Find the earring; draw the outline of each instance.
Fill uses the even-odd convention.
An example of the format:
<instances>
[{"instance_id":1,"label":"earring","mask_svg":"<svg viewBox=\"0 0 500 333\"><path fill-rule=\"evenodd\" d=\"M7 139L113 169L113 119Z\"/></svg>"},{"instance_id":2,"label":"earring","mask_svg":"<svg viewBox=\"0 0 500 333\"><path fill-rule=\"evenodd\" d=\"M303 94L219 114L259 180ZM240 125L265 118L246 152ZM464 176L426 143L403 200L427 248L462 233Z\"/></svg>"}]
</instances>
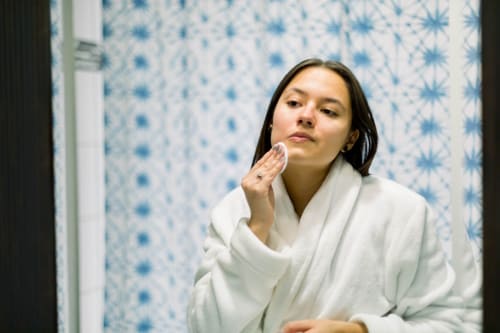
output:
<instances>
[{"instance_id":1,"label":"earring","mask_svg":"<svg viewBox=\"0 0 500 333\"><path fill-rule=\"evenodd\" d=\"M347 143L346 146L345 144L341 150L342 153L345 153L349 151L349 148Z\"/></svg>"}]
</instances>

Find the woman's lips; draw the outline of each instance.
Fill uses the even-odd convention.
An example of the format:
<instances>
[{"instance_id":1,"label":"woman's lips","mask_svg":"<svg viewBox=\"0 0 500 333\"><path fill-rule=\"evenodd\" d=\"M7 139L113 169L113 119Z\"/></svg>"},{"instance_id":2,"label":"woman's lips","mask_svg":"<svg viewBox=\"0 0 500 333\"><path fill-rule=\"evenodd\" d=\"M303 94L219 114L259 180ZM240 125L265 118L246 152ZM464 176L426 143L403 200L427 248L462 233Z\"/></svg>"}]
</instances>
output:
<instances>
[{"instance_id":1,"label":"woman's lips","mask_svg":"<svg viewBox=\"0 0 500 333\"><path fill-rule=\"evenodd\" d=\"M305 133L302 133L299 132L295 133L290 136L289 135L289 140L293 142L299 142L314 141L312 137L309 135Z\"/></svg>"}]
</instances>

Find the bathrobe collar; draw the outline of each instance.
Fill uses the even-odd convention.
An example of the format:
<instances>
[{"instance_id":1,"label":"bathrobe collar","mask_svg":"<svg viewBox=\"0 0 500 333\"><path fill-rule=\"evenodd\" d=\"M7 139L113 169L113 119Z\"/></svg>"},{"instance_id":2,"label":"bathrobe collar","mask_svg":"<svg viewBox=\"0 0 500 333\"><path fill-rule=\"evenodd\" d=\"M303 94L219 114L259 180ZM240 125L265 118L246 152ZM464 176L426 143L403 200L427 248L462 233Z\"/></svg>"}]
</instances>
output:
<instances>
[{"instance_id":1,"label":"bathrobe collar","mask_svg":"<svg viewBox=\"0 0 500 333\"><path fill-rule=\"evenodd\" d=\"M278 177L273 183L273 188L275 195L275 215L274 232L271 236L279 239L274 241L278 245L278 250L290 253L291 261L287 271L278 284L267 310L263 324L264 332L277 332L285 313L291 317L297 318L306 316L309 304L314 300L319 289L321 280L325 275L335 254L337 246L355 203L361 187L361 176L340 154L332 164L328 174L320 187L306 207L299 221L285 187L282 178ZM287 233L282 232L288 228L293 231Z\"/></svg>"}]
</instances>

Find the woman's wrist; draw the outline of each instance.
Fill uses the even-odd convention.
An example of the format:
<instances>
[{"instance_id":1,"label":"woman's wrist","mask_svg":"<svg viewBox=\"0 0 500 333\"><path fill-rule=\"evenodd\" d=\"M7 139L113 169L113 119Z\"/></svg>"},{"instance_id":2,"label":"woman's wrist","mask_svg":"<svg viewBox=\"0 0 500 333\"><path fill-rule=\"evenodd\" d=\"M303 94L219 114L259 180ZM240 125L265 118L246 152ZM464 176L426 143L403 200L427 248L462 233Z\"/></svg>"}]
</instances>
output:
<instances>
[{"instance_id":1,"label":"woman's wrist","mask_svg":"<svg viewBox=\"0 0 500 333\"><path fill-rule=\"evenodd\" d=\"M253 220L255 219L250 219L248 223L249 229L253 232L255 236L261 240L266 245L269 237L270 230L270 226L269 226L264 223Z\"/></svg>"},{"instance_id":2,"label":"woman's wrist","mask_svg":"<svg viewBox=\"0 0 500 333\"><path fill-rule=\"evenodd\" d=\"M356 324L359 328L359 332L362 333L369 333L367 328L365 324L362 322L357 321L352 323Z\"/></svg>"}]
</instances>

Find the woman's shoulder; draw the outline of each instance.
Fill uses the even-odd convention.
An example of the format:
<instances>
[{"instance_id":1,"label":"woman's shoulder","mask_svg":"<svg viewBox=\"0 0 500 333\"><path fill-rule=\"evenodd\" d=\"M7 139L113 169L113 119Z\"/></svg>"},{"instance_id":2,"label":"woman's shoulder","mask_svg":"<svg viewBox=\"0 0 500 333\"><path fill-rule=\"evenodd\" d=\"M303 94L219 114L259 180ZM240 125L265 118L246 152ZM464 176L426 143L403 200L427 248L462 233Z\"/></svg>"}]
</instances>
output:
<instances>
[{"instance_id":1,"label":"woman's shoulder","mask_svg":"<svg viewBox=\"0 0 500 333\"><path fill-rule=\"evenodd\" d=\"M362 186L358 203L358 210L362 211L359 216L369 218L370 224L375 228L380 227L384 230L385 236L388 241L398 241L398 239L403 239L407 236L411 238L423 232L427 220L433 217L429 206L424 197L413 190L395 181L381 177L372 175L363 177ZM376 221L380 223L373 223Z\"/></svg>"},{"instance_id":2,"label":"woman's shoulder","mask_svg":"<svg viewBox=\"0 0 500 333\"><path fill-rule=\"evenodd\" d=\"M369 196L375 195L380 200L396 203L399 206L408 206L425 205L426 201L423 196L411 189L393 180L374 175L369 175L362 178L362 190Z\"/></svg>"}]
</instances>

